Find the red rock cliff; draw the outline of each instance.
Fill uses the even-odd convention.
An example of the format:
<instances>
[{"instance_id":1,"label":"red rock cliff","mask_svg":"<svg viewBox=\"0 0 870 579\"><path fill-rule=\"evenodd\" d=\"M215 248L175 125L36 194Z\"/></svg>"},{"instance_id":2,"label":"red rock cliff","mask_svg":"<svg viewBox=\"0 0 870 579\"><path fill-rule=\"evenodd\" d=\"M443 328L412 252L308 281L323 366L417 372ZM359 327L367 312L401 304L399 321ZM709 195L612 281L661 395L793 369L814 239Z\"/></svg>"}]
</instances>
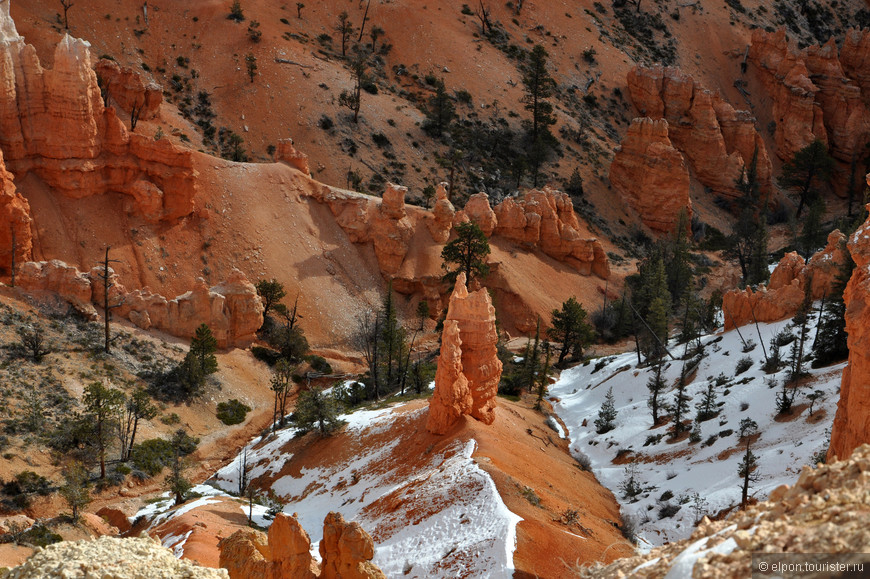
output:
<instances>
[{"instance_id":1,"label":"red rock cliff","mask_svg":"<svg viewBox=\"0 0 870 579\"><path fill-rule=\"evenodd\" d=\"M677 68L657 66L649 67L637 65L629 73L627 79L631 99L642 115L655 119L665 118L668 122L670 140L690 161L700 182L718 193L734 197L740 196L735 184L742 178L745 166L750 163L757 147L758 153L757 164L758 178L763 190L770 190L772 168L763 140L755 129L755 119L748 111L736 110L719 95L704 88L691 77Z\"/></svg>"},{"instance_id":2,"label":"red rock cliff","mask_svg":"<svg viewBox=\"0 0 870 579\"><path fill-rule=\"evenodd\" d=\"M848 334L849 362L843 373L839 400L831 435L831 442L827 457L829 462L836 458L847 459L855 448L870 441L870 218L850 238L848 245L856 266L844 293L844 300L846 304L846 330Z\"/></svg>"},{"instance_id":3,"label":"red rock cliff","mask_svg":"<svg viewBox=\"0 0 870 579\"><path fill-rule=\"evenodd\" d=\"M3 158L2 151L0 151L0 269L8 272L12 264L12 236L15 235L15 262L19 264L31 258L32 248L32 239L30 209L28 201L17 191L13 181L13 175L6 170Z\"/></svg>"},{"instance_id":4,"label":"red rock cliff","mask_svg":"<svg viewBox=\"0 0 870 579\"><path fill-rule=\"evenodd\" d=\"M55 50L53 70L43 69L33 46L24 43L8 13L9 2L0 3L0 145L10 171L20 178L32 171L55 190L71 198L80 198L115 191L132 197L128 210L150 221L173 220L191 213L196 185L190 152L176 148L166 138L156 141L152 138L129 133L112 108L104 108L87 42L65 35Z\"/></svg>"},{"instance_id":5,"label":"red rock cliff","mask_svg":"<svg viewBox=\"0 0 870 579\"><path fill-rule=\"evenodd\" d=\"M682 154L673 145L669 137L669 124L665 119L635 118L611 164L609 178L614 189L640 216L643 223L655 231L665 233L672 231L677 222L680 211L685 209L690 219L692 214L691 200L689 194L689 174Z\"/></svg>"}]
</instances>

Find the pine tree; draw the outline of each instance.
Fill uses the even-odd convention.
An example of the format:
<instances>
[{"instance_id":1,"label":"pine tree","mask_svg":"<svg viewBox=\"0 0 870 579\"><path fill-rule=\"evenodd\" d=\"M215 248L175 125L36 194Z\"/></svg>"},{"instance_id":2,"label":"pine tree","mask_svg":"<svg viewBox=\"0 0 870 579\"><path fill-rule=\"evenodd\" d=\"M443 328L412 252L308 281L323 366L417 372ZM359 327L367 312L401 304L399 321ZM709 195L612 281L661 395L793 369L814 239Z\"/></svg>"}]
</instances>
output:
<instances>
[{"instance_id":1,"label":"pine tree","mask_svg":"<svg viewBox=\"0 0 870 579\"><path fill-rule=\"evenodd\" d=\"M747 439L746 450L744 456L738 467L738 475L742 480L742 487L741 508L745 509L748 499L748 492L752 483L757 482L761 477L757 471L758 465L757 456L751 450L749 441Z\"/></svg>"},{"instance_id":2,"label":"pine tree","mask_svg":"<svg viewBox=\"0 0 870 579\"><path fill-rule=\"evenodd\" d=\"M562 304L561 310L553 309L552 314L552 327L546 331L549 338L561 344L556 364L560 367L568 354L572 353L575 359L582 358L584 347L591 343L594 336L594 329L586 322L587 314L584 307L572 296Z\"/></svg>"},{"instance_id":3,"label":"pine tree","mask_svg":"<svg viewBox=\"0 0 870 579\"><path fill-rule=\"evenodd\" d=\"M191 453L185 451L188 444L191 439L183 428L177 430L173 435L170 442L173 452L173 458L169 475L165 479L164 484L169 491L175 496L175 505L177 506L183 503L185 496L193 486L189 479L184 476L184 463L182 459L183 455Z\"/></svg>"},{"instance_id":4,"label":"pine tree","mask_svg":"<svg viewBox=\"0 0 870 579\"><path fill-rule=\"evenodd\" d=\"M683 432L688 428L683 422L689 410L689 404L690 398L686 392L686 383L685 376L681 375L674 397L674 402L672 406L672 417L673 426L671 432L673 438L677 438Z\"/></svg>"},{"instance_id":5,"label":"pine tree","mask_svg":"<svg viewBox=\"0 0 870 579\"><path fill-rule=\"evenodd\" d=\"M81 462L75 461L64 469L63 473L64 483L59 490L60 494L72 511L72 519L73 523L77 523L79 519L79 514L81 509L91 502L90 485L88 474L86 468Z\"/></svg>"},{"instance_id":6,"label":"pine tree","mask_svg":"<svg viewBox=\"0 0 870 579\"><path fill-rule=\"evenodd\" d=\"M429 98L426 113L426 118L422 125L423 130L428 134L435 137L441 136L443 132L447 130L453 120L456 116L455 109L451 97L447 94L443 79L438 79L435 83L435 94Z\"/></svg>"},{"instance_id":7,"label":"pine tree","mask_svg":"<svg viewBox=\"0 0 870 579\"><path fill-rule=\"evenodd\" d=\"M823 199L817 197L809 206L809 211L806 217L802 222L801 234L798 240L798 245L805 260L809 260L812 255L825 241L825 234L822 224L822 220L825 210L825 203Z\"/></svg>"},{"instance_id":8,"label":"pine tree","mask_svg":"<svg viewBox=\"0 0 870 579\"><path fill-rule=\"evenodd\" d=\"M533 391L540 365L540 317L537 318L536 331L533 343L530 346L527 344L526 352L527 354L523 361L524 385L530 393Z\"/></svg>"},{"instance_id":9,"label":"pine tree","mask_svg":"<svg viewBox=\"0 0 870 579\"><path fill-rule=\"evenodd\" d=\"M799 201L796 215L799 219L804 206L812 204L820 195L816 188L819 181L828 181L833 171L835 162L828 154L827 147L822 141L817 139L794 154L791 161L784 164L779 182L782 187L796 191Z\"/></svg>"},{"instance_id":10,"label":"pine tree","mask_svg":"<svg viewBox=\"0 0 870 579\"><path fill-rule=\"evenodd\" d=\"M218 363L215 354L217 347L217 341L212 334L209 326L203 323L198 327L192 340L187 354L179 367L181 383L184 397L189 398L197 396L200 392L208 375L218 371Z\"/></svg>"},{"instance_id":11,"label":"pine tree","mask_svg":"<svg viewBox=\"0 0 870 579\"><path fill-rule=\"evenodd\" d=\"M491 252L487 237L477 224L469 221L455 226L457 237L444 246L441 255L443 261L442 268L448 271L443 278L447 283L454 284L459 273L465 273L467 288L471 283L472 279L479 277L485 277L489 271L489 267L486 262L486 258ZM455 266L455 269L451 269L451 265Z\"/></svg>"},{"instance_id":12,"label":"pine tree","mask_svg":"<svg viewBox=\"0 0 870 579\"><path fill-rule=\"evenodd\" d=\"M650 391L650 395L647 402L652 414L653 426L658 425L660 417L659 410L663 407L663 403L658 397L664 393L666 386L663 376L664 359L660 358L656 362L654 366L654 374L647 383L647 387Z\"/></svg>"},{"instance_id":13,"label":"pine tree","mask_svg":"<svg viewBox=\"0 0 870 579\"><path fill-rule=\"evenodd\" d=\"M685 209L681 209L679 214L678 221L672 233L671 239L664 247L664 266L668 290L671 297L672 305L680 304L691 291L694 274L691 265L690 258L688 232L691 231L691 226Z\"/></svg>"},{"instance_id":14,"label":"pine tree","mask_svg":"<svg viewBox=\"0 0 870 579\"><path fill-rule=\"evenodd\" d=\"M765 212L761 198L757 170L758 150L756 147L752 160L736 186L741 195L738 205L738 217L728 241L726 255L737 261L741 269L742 277L745 284L752 285L764 282L769 276L767 266L767 236Z\"/></svg>"},{"instance_id":15,"label":"pine tree","mask_svg":"<svg viewBox=\"0 0 870 579\"><path fill-rule=\"evenodd\" d=\"M542 349L544 353L544 360L543 365L538 377L538 387L536 403L534 408L539 411L542 407L543 399L547 392L548 383L551 358L551 349L549 341L544 341L542 345Z\"/></svg>"},{"instance_id":16,"label":"pine tree","mask_svg":"<svg viewBox=\"0 0 870 579\"><path fill-rule=\"evenodd\" d=\"M299 394L293 418L294 422L299 429L307 431L316 427L321 435L326 435L341 426L342 422L338 420L339 409L334 397L324 394L318 387L313 387Z\"/></svg>"},{"instance_id":17,"label":"pine tree","mask_svg":"<svg viewBox=\"0 0 870 579\"><path fill-rule=\"evenodd\" d=\"M615 428L614 422L617 416L617 411L615 407L615 399L611 387L606 395L605 400L598 412L598 417L594 422L597 434L603 434Z\"/></svg>"},{"instance_id":18,"label":"pine tree","mask_svg":"<svg viewBox=\"0 0 870 579\"><path fill-rule=\"evenodd\" d=\"M701 401L696 404L697 414L696 420L699 422L709 420L715 417L719 414L717 403L717 396L715 388L715 382L710 381L708 384L707 388L702 397Z\"/></svg>"},{"instance_id":19,"label":"pine tree","mask_svg":"<svg viewBox=\"0 0 870 579\"><path fill-rule=\"evenodd\" d=\"M531 113L531 121L526 121L527 138L528 144L527 155L532 172L533 186L537 187L540 166L554 147L555 140L549 130L550 125L555 124L556 120L553 114L553 106L547 99L552 96L555 90L556 84L547 69L548 54L544 47L536 44L530 53L523 70L523 76L522 80L525 92L522 101L525 105L525 109Z\"/></svg>"},{"instance_id":20,"label":"pine tree","mask_svg":"<svg viewBox=\"0 0 870 579\"><path fill-rule=\"evenodd\" d=\"M666 344L668 339L668 317L665 298L659 297L655 297L651 303L646 321L650 329L654 335L647 337L645 350L648 357L655 358L659 358L665 355L665 351L664 344Z\"/></svg>"},{"instance_id":21,"label":"pine tree","mask_svg":"<svg viewBox=\"0 0 870 579\"><path fill-rule=\"evenodd\" d=\"M117 390L105 387L101 382L93 382L85 388L84 395L82 401L93 428L94 439L97 445L100 465L100 479L104 479L106 475L105 459L107 450L113 435L113 427L117 426L116 420L120 416L125 399L124 394Z\"/></svg>"}]
</instances>

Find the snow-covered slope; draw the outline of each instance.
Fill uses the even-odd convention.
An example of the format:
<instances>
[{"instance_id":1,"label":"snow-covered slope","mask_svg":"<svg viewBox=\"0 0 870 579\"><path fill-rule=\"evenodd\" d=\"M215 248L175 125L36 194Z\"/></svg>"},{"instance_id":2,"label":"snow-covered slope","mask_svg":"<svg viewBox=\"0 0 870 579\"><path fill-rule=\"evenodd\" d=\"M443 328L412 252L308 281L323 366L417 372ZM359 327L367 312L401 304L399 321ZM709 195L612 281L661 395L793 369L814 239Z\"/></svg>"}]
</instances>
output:
<instances>
[{"instance_id":1,"label":"snow-covered slope","mask_svg":"<svg viewBox=\"0 0 870 579\"><path fill-rule=\"evenodd\" d=\"M475 440L440 440L425 433L425 407L410 411L400 405L380 410L363 410L341 417L349 423L340 435L317 441L324 446L313 450L309 443L303 463L318 463L312 466L298 465L293 459L294 429L283 430L266 439L254 439L247 449L248 477L260 490L270 489L286 504L284 512L296 515L312 541L312 554L319 559L318 544L322 537L324 519L331 510L341 513L346 520L358 521L375 542L375 563L389 577L512 577L517 524L520 519L505 506L490 475L478 467L472 456L476 446ZM238 490L239 463L238 459L217 472L206 484L193 490L212 497L229 494ZM141 512L161 524L185 509L162 513L170 504L168 496L165 502L152 504ZM253 520L261 526L269 526L265 508L255 505ZM177 552L184 548L184 536L164 542ZM209 498L204 497L190 504L208 505ZM238 505L247 515L247 505Z\"/></svg>"},{"instance_id":2,"label":"snow-covered slope","mask_svg":"<svg viewBox=\"0 0 870 579\"><path fill-rule=\"evenodd\" d=\"M758 458L758 481L752 484L749 495L764 500L777 485L794 483L803 465L813 463L813 457L827 447L844 364L808 370L810 374L795 398L793 415L776 417L776 396L782 387L771 388L772 379L780 386L789 371L784 368L773 374L763 372L764 354L760 344L746 354L740 335L734 331L704 337L705 355L697 371L689 375L688 393L692 398L687 418L696 419L696 406L710 383L714 383L720 413L714 418L701 422L701 442L691 442L685 435L673 443L669 439L670 423L653 428L647 384L654 372L650 367L638 367L635 352L592 361L564 372L549 392L559 400L553 406L568 428L572 453L582 461L586 456L599 481L614 492L622 506L623 512L638 525L640 540L655 546L689 536L696 520L740 504L742 483L737 469L744 456L746 440L739 440L740 421L748 418L757 422L759 435L752 438L752 451ZM598 435L594 422L611 386L618 412L614 430ZM684 361L667 361L664 401L672 405ZM789 321L759 325L765 348L776 333L789 325ZM825 400L815 402L812 418L808 412L806 395L818 389L825 393ZM623 490L633 471L635 483L644 490L632 499ZM749 369L736 376L737 361L747 356L753 360ZM744 339L759 341L755 328L748 326L741 329ZM683 354L683 347L670 346L675 355ZM789 346L782 348L782 358L788 358ZM816 331L809 332L810 344ZM680 507L673 516L665 516Z\"/></svg>"}]
</instances>

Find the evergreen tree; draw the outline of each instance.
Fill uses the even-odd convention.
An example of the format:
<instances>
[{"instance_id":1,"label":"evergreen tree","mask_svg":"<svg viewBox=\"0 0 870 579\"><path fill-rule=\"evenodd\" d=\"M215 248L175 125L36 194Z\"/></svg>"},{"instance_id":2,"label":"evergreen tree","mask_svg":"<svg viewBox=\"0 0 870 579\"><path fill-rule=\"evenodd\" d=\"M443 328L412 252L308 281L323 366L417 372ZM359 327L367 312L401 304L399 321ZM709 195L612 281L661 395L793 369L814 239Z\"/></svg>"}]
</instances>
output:
<instances>
[{"instance_id":1,"label":"evergreen tree","mask_svg":"<svg viewBox=\"0 0 870 579\"><path fill-rule=\"evenodd\" d=\"M556 85L547 68L548 53L542 45L536 45L530 53L523 70L523 82L525 93L522 99L526 109L531 113L531 121L526 121L527 138L528 144L527 155L532 172L533 186L537 187L540 166L553 148L556 141L548 128L556 122L553 112L553 106L547 99L553 95Z\"/></svg>"},{"instance_id":2,"label":"evergreen tree","mask_svg":"<svg viewBox=\"0 0 870 579\"><path fill-rule=\"evenodd\" d=\"M181 504L185 501L185 496L193 486L189 479L184 476L184 470L185 466L182 457L191 452L186 452L188 446L191 440L199 441L188 436L184 429L180 428L175 432L170 440L173 456L170 473L166 478L164 482L165 487L175 496L175 507Z\"/></svg>"},{"instance_id":3,"label":"evergreen tree","mask_svg":"<svg viewBox=\"0 0 870 579\"><path fill-rule=\"evenodd\" d=\"M390 390L396 389L402 380L402 364L407 348L404 328L399 325L392 287L392 282L390 281L383 305L381 316L382 320L379 351L381 355L382 367L379 373L384 379L383 385Z\"/></svg>"},{"instance_id":4,"label":"evergreen tree","mask_svg":"<svg viewBox=\"0 0 870 579\"><path fill-rule=\"evenodd\" d=\"M339 104L353 111L353 122L357 124L361 105L361 95L363 85L367 83L369 79L368 72L368 53L364 50L358 49L351 60L350 65L353 83L353 87L350 91L346 90L342 91L339 96Z\"/></svg>"},{"instance_id":5,"label":"evergreen tree","mask_svg":"<svg viewBox=\"0 0 870 579\"><path fill-rule=\"evenodd\" d=\"M551 349L549 341L544 341L542 347L544 354L544 360L543 365L538 377L537 401L534 408L541 411L543 399L547 392L551 357Z\"/></svg>"},{"instance_id":6,"label":"evergreen tree","mask_svg":"<svg viewBox=\"0 0 870 579\"><path fill-rule=\"evenodd\" d=\"M746 450L743 459L738 466L738 475L742 480L742 487L741 508L745 509L748 499L748 492L752 483L756 482L760 479L760 475L756 472L758 467L757 456L751 450L749 441L747 439Z\"/></svg>"},{"instance_id":7,"label":"evergreen tree","mask_svg":"<svg viewBox=\"0 0 870 579\"><path fill-rule=\"evenodd\" d=\"M286 295L286 291L280 282L273 278L270 280L263 279L258 281L255 286L256 290L262 301L264 308L263 315L265 319L276 305L277 306Z\"/></svg>"},{"instance_id":8,"label":"evergreen tree","mask_svg":"<svg viewBox=\"0 0 870 579\"><path fill-rule=\"evenodd\" d=\"M529 392L533 391L540 365L540 317L537 318L536 331L534 341L531 345L527 342L526 351L526 355L523 361L523 372L524 376L523 385Z\"/></svg>"},{"instance_id":9,"label":"evergreen tree","mask_svg":"<svg viewBox=\"0 0 870 579\"><path fill-rule=\"evenodd\" d=\"M611 386L606 395L605 400L598 412L598 417L594 422L597 434L603 434L615 428L614 422L617 416L617 411L615 407L615 400Z\"/></svg>"},{"instance_id":10,"label":"evergreen tree","mask_svg":"<svg viewBox=\"0 0 870 579\"><path fill-rule=\"evenodd\" d=\"M798 246L805 260L809 260L812 255L825 241L825 232L822 226L822 220L825 209L825 204L823 199L817 197L809 206L809 211L806 217L802 222L801 234L798 239Z\"/></svg>"},{"instance_id":11,"label":"evergreen tree","mask_svg":"<svg viewBox=\"0 0 870 579\"><path fill-rule=\"evenodd\" d=\"M689 404L690 398L686 392L686 383L685 376L681 375L674 397L674 402L672 406L673 426L671 432L673 438L677 438L683 432L688 428L683 422L689 410Z\"/></svg>"},{"instance_id":12,"label":"evergreen tree","mask_svg":"<svg viewBox=\"0 0 870 579\"><path fill-rule=\"evenodd\" d=\"M648 336L645 342L645 350L647 357L655 358L659 358L665 355L665 346L668 340L668 316L664 297L655 297L651 303L646 321L653 335Z\"/></svg>"},{"instance_id":13,"label":"evergreen tree","mask_svg":"<svg viewBox=\"0 0 870 579\"><path fill-rule=\"evenodd\" d=\"M647 384L650 394L647 403L652 413L653 427L657 426L660 419L659 410L663 408L664 404L659 398L664 392L666 385L663 376L664 359L660 358L654 363L654 373Z\"/></svg>"},{"instance_id":14,"label":"evergreen tree","mask_svg":"<svg viewBox=\"0 0 870 579\"><path fill-rule=\"evenodd\" d=\"M847 335L845 329L845 314L846 308L843 299L843 293L854 269L855 264L844 241L841 249L845 256L845 261L841 266L836 279L832 287L832 295L826 298L813 347L815 355L813 366L822 366L848 358Z\"/></svg>"},{"instance_id":15,"label":"evergreen tree","mask_svg":"<svg viewBox=\"0 0 870 579\"><path fill-rule=\"evenodd\" d=\"M270 388L274 393L273 416L273 432L277 429L278 425L283 428L286 422L287 406L292 388L292 377L297 367L287 360L282 358L276 363L273 376L270 382Z\"/></svg>"},{"instance_id":16,"label":"evergreen tree","mask_svg":"<svg viewBox=\"0 0 870 579\"><path fill-rule=\"evenodd\" d=\"M71 517L74 524L78 522L81 509L91 502L90 485L88 474L86 468L81 462L75 461L65 468L63 472L64 484L60 487L59 492L72 511Z\"/></svg>"},{"instance_id":17,"label":"evergreen tree","mask_svg":"<svg viewBox=\"0 0 870 579\"><path fill-rule=\"evenodd\" d=\"M709 382L706 390L703 395L701 401L696 404L697 414L696 420L699 422L709 420L715 417L719 414L717 403L717 398L714 381Z\"/></svg>"},{"instance_id":18,"label":"evergreen tree","mask_svg":"<svg viewBox=\"0 0 870 579\"><path fill-rule=\"evenodd\" d=\"M422 125L423 130L428 134L435 137L441 136L444 131L446 131L456 116L454 104L450 96L447 94L443 79L438 79L435 83L435 94L428 101L428 106L426 110L426 118Z\"/></svg>"},{"instance_id":19,"label":"evergreen tree","mask_svg":"<svg viewBox=\"0 0 870 579\"><path fill-rule=\"evenodd\" d=\"M591 343L594 337L594 329L586 322L587 314L584 307L572 296L562 304L561 310L553 309L552 314L552 327L546 331L550 339L561 344L556 364L560 367L570 352L576 360L583 357L583 348Z\"/></svg>"},{"instance_id":20,"label":"evergreen tree","mask_svg":"<svg viewBox=\"0 0 870 579\"><path fill-rule=\"evenodd\" d=\"M134 391L132 396L126 400L124 415L121 422L120 434L121 444L121 460L128 461L130 459L140 420L151 420L157 415L158 409L151 401L150 395L144 388L140 387Z\"/></svg>"},{"instance_id":21,"label":"evergreen tree","mask_svg":"<svg viewBox=\"0 0 870 579\"><path fill-rule=\"evenodd\" d=\"M100 465L100 479L104 479L106 475L105 458L107 449L113 436L113 429L116 425L116 420L120 416L125 399L124 394L117 390L105 387L101 382L93 382L85 388L84 395L82 401L92 425L94 434L94 440L97 446Z\"/></svg>"},{"instance_id":22,"label":"evergreen tree","mask_svg":"<svg viewBox=\"0 0 870 579\"><path fill-rule=\"evenodd\" d=\"M679 215L677 224L673 232L669 243L665 244L663 261L669 294L673 305L681 303L691 291L694 273L691 266L690 259L688 232L690 231L690 223L685 209L681 209Z\"/></svg>"},{"instance_id":23,"label":"evergreen tree","mask_svg":"<svg viewBox=\"0 0 870 579\"><path fill-rule=\"evenodd\" d=\"M810 205L820 196L817 187L819 181L829 181L834 168L834 160L829 156L826 145L821 141L817 139L794 154L791 161L784 164L779 182L782 187L795 191L799 201L796 217L800 218L804 205Z\"/></svg>"},{"instance_id":24,"label":"evergreen tree","mask_svg":"<svg viewBox=\"0 0 870 579\"><path fill-rule=\"evenodd\" d=\"M334 397L324 394L318 387L313 387L300 393L297 402L295 411L293 415L293 421L300 430L307 431L316 427L321 435L325 435L340 427L342 423L338 418L339 409Z\"/></svg>"},{"instance_id":25,"label":"evergreen tree","mask_svg":"<svg viewBox=\"0 0 870 579\"><path fill-rule=\"evenodd\" d=\"M215 353L217 349L217 341L212 334L210 328L205 324L201 324L196 331L187 354L179 367L180 380L184 397L189 398L197 396L200 392L208 375L217 372L218 365Z\"/></svg>"},{"instance_id":26,"label":"evergreen tree","mask_svg":"<svg viewBox=\"0 0 870 579\"><path fill-rule=\"evenodd\" d=\"M469 286L473 278L486 276L490 270L486 262L486 256L490 254L490 248L486 236L477 224L468 221L455 226L457 237L444 246L441 255L443 261L442 268L448 271L442 279L453 285L460 271L466 275L466 286ZM451 265L456 267L451 271Z\"/></svg>"},{"instance_id":27,"label":"evergreen tree","mask_svg":"<svg viewBox=\"0 0 870 579\"><path fill-rule=\"evenodd\" d=\"M825 400L826 394L824 391L816 389L811 393L806 395L806 396L810 403L809 410L809 416L812 416L814 412L814 406L816 403Z\"/></svg>"},{"instance_id":28,"label":"evergreen tree","mask_svg":"<svg viewBox=\"0 0 870 579\"><path fill-rule=\"evenodd\" d=\"M741 269L742 277L745 284L752 285L766 281L769 275L767 267L767 234L765 212L761 198L757 170L758 150L756 147L752 159L743 176L737 183L737 188L741 195L738 205L738 217L728 241L727 256L736 260Z\"/></svg>"}]
</instances>

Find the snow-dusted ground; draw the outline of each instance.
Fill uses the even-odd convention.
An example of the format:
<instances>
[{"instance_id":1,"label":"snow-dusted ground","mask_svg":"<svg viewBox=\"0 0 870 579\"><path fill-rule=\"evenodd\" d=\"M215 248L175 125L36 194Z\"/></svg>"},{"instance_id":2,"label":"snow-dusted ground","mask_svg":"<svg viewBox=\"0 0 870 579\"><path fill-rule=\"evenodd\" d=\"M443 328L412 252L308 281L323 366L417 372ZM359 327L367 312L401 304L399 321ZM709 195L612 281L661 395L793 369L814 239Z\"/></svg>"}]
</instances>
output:
<instances>
[{"instance_id":1,"label":"snow-dusted ground","mask_svg":"<svg viewBox=\"0 0 870 579\"><path fill-rule=\"evenodd\" d=\"M760 344L746 354L737 331L703 337L707 352L686 391L692 398L687 418L695 419L697 405L709 382L723 373L728 382L716 388L720 409L719 416L701 423L701 442L691 443L687 438L675 443L668 442L667 425L653 429L647 386L654 369L637 367L637 355L632 351L565 370L549 393L559 399L553 406L568 428L572 454L587 456L599 481L614 492L625 514L639 524L639 538L648 545L659 545L689 537L697 516L715 513L740 503L742 481L738 475L738 465L743 459L745 447L738 437L741 419L749 418L758 423L760 436L751 449L758 458L760 480L751 486L750 495L762 500L779 484L793 484L803 465L811 464L813 456L828 446L828 432L835 414L843 363L815 370L805 366L812 376L795 399L795 406L808 402L805 395L818 389L825 392L825 399L814 406L814 413L823 412L822 420L808 421L808 410L789 420L775 420L777 388L771 389L766 381L774 377L780 385L788 370L768 375L761 368L765 360ZM594 422L611 386L618 412L615 430L597 435ZM663 401L672 404L683 361L668 361L664 375L667 385ZM630 467L635 469L637 481L646 489L632 501L621 491ZM789 324L788 320L759 326L767 352L772 336ZM619 450L630 449L637 456L632 466L612 463ZM737 361L747 355L754 360L750 369L735 377ZM658 514L665 505L681 506L674 516L660 519ZM752 325L740 328L744 339L760 340ZM683 354L683 346L670 346L675 355ZM781 348L781 357L788 359L789 345ZM809 335L807 351L815 335L814 328ZM656 443L648 437L662 435Z\"/></svg>"},{"instance_id":2,"label":"snow-dusted ground","mask_svg":"<svg viewBox=\"0 0 870 579\"><path fill-rule=\"evenodd\" d=\"M402 431L398 430L395 437L379 446L363 444L351 461L324 468L303 469L299 477L286 475L274 480L271 489L287 503L283 511L296 514L312 541L312 554L319 558L318 545L322 537L324 519L330 510L340 512L345 519L358 521L372 536L375 543L375 563L390 577L446 577L451 576L508 577L512 575L517 523L521 520L506 507L489 475L478 467L471 457L476 444L473 440L457 443L441 452L427 456L428 463L411 470L411 475L397 476L397 470L409 471L402 460ZM146 515L157 523L209 502L214 495L228 496L238 488L239 463L238 458L218 472L204 485L199 485L193 490L206 496L170 513L171 498L151 504L135 516ZM265 443L258 437L248 445L248 479L277 476L290 456L279 451L296 433L287 428ZM392 408L359 411L341 418L347 421L346 434L364 440L390 430L397 418ZM265 507L255 505L253 521L264 528L270 524ZM178 553L183 552L184 537L171 537L170 546ZM392 507L383 509L382 499ZM247 504L239 507L247 514Z\"/></svg>"}]
</instances>

